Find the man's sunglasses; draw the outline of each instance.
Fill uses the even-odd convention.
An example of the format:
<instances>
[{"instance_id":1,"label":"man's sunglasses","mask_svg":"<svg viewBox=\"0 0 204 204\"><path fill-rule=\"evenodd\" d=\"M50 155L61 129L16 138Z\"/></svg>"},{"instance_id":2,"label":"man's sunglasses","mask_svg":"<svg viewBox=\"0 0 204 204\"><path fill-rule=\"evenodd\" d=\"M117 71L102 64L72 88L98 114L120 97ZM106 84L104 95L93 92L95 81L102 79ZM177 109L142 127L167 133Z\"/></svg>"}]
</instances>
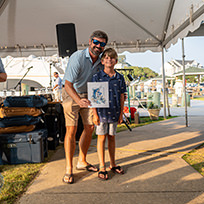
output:
<instances>
[{"instance_id":1,"label":"man's sunglasses","mask_svg":"<svg viewBox=\"0 0 204 204\"><path fill-rule=\"evenodd\" d=\"M106 45L106 43L105 42L101 42L95 39L93 39L93 43L96 45L100 44L101 47L105 47Z\"/></svg>"}]
</instances>

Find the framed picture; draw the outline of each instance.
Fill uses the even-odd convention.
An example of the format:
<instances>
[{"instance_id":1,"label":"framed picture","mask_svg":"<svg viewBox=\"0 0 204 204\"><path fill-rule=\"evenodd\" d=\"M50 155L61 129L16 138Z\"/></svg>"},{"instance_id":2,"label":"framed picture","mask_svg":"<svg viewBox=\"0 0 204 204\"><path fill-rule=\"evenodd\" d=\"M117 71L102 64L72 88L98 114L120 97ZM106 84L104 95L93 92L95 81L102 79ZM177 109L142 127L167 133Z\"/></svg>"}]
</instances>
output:
<instances>
[{"instance_id":1,"label":"framed picture","mask_svg":"<svg viewBox=\"0 0 204 204\"><path fill-rule=\"evenodd\" d=\"M88 101L89 99L91 103L91 107L100 108L108 108L109 106L109 89L108 82L89 82L87 83L88 93Z\"/></svg>"}]
</instances>

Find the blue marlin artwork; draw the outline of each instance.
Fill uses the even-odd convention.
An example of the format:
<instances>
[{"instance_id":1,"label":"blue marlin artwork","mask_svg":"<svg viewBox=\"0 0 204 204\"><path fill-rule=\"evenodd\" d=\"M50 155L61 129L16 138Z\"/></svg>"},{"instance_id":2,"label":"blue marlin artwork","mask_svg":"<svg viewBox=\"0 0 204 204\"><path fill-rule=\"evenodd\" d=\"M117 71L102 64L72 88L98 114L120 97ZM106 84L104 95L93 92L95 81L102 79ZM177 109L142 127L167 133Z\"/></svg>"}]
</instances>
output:
<instances>
[{"instance_id":1,"label":"blue marlin artwork","mask_svg":"<svg viewBox=\"0 0 204 204\"><path fill-rule=\"evenodd\" d=\"M95 90L93 87L92 92L93 90L92 94L93 92L92 98L93 102L97 103L98 104L103 104L101 103L105 104L106 100L105 99L102 92L101 93L100 88L96 88Z\"/></svg>"}]
</instances>

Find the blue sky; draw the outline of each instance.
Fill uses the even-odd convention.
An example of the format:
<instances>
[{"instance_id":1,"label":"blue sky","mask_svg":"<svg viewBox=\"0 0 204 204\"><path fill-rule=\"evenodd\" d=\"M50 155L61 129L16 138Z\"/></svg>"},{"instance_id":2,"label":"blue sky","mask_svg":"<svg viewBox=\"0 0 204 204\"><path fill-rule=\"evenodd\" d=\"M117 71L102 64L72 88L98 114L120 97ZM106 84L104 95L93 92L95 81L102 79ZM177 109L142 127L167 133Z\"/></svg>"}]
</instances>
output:
<instances>
[{"instance_id":1,"label":"blue sky","mask_svg":"<svg viewBox=\"0 0 204 204\"><path fill-rule=\"evenodd\" d=\"M151 52L152 51L147 51L144 53L134 53L124 52L123 54L127 55L126 56L126 61L132 65L132 66L147 67L151 68L154 72L160 73L161 63L162 62L161 53ZM184 39L185 59L186 60L195 60L199 63L204 66L204 37L188 37ZM173 45L165 52L164 57L164 62L170 61L173 59L177 59L182 60L182 45L181 40L177 40L179 41L174 45Z\"/></svg>"}]
</instances>

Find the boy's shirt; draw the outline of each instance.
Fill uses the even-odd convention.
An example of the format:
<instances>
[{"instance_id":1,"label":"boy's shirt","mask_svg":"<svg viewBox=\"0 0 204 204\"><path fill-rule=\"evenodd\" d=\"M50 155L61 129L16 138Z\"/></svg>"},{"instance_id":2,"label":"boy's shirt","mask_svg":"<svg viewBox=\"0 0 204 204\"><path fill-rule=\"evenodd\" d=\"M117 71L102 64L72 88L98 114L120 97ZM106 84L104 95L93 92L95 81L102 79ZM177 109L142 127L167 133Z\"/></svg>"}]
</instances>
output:
<instances>
[{"instance_id":1,"label":"boy's shirt","mask_svg":"<svg viewBox=\"0 0 204 204\"><path fill-rule=\"evenodd\" d=\"M116 73L113 77L110 78L103 70L102 70L94 75L93 76L92 81L95 82L109 82L109 108L97 108L97 112L100 120L100 122L106 122L110 123L117 122L119 118L120 114L120 100L121 94L125 93L126 91L126 86L125 81L123 76L117 72Z\"/></svg>"}]
</instances>

